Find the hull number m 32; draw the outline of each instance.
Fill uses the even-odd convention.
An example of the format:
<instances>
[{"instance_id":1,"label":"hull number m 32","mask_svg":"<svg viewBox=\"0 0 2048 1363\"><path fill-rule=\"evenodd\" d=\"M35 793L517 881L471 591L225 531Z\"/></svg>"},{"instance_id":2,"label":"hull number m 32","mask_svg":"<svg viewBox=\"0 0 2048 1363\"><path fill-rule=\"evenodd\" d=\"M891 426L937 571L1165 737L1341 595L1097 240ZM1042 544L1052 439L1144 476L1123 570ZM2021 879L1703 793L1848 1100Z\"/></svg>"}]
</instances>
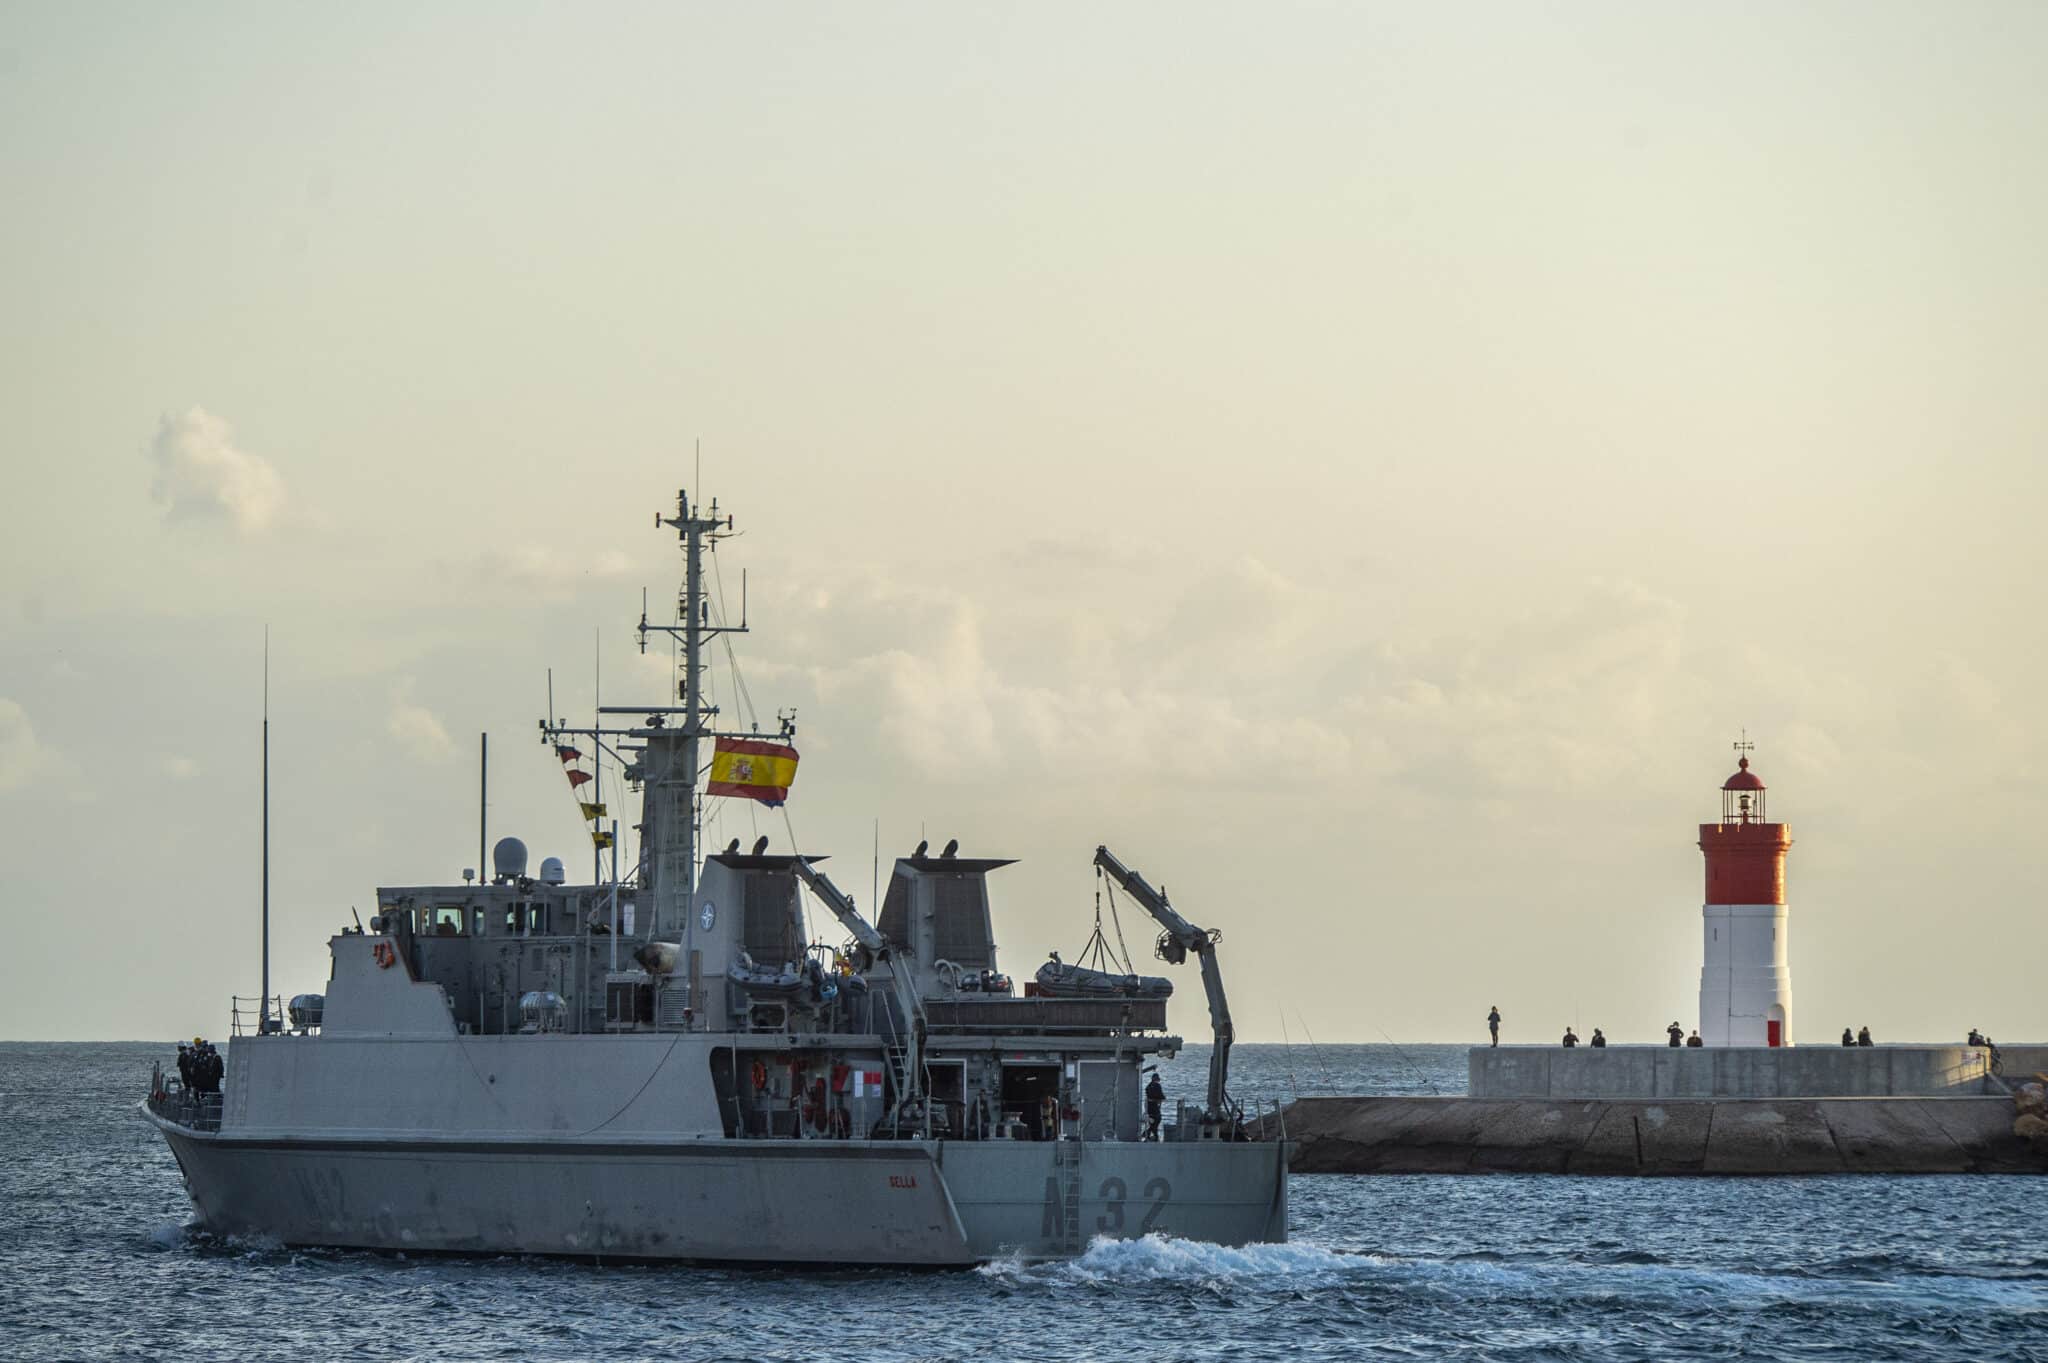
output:
<instances>
[{"instance_id":1,"label":"hull number m 32","mask_svg":"<svg viewBox=\"0 0 2048 1363\"><path fill-rule=\"evenodd\" d=\"M1127 1188L1123 1179L1113 1176L1103 1180L1097 1196L1105 1203L1105 1212L1097 1218L1097 1229L1105 1234L1124 1231ZM1163 1177L1155 1177L1144 1184L1143 1195L1149 1206L1137 1228L1139 1235L1149 1233L1170 1199L1171 1189L1169 1181Z\"/></svg>"},{"instance_id":2,"label":"hull number m 32","mask_svg":"<svg viewBox=\"0 0 2048 1363\"><path fill-rule=\"evenodd\" d=\"M1112 1175L1102 1181L1095 1196L1105 1210L1094 1220L1097 1232L1115 1235L1130 1233L1127 1226L1128 1185L1124 1179ZM1145 1183L1142 1190L1144 1211L1135 1228L1135 1234L1143 1235L1153 1231L1159 1218L1171 1199L1171 1184L1165 1177L1154 1177ZM1058 1179L1049 1177L1046 1181L1042 1233L1048 1238L1065 1237L1069 1230L1062 1186Z\"/></svg>"}]
</instances>

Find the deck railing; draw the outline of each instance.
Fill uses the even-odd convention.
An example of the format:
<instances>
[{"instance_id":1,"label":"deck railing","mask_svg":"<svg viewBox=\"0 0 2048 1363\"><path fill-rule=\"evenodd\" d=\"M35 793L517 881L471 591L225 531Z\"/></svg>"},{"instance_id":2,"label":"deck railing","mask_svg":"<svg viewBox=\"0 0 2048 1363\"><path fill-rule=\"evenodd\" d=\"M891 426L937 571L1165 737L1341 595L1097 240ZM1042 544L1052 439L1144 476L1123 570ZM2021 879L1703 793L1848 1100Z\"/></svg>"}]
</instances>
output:
<instances>
[{"instance_id":1,"label":"deck railing","mask_svg":"<svg viewBox=\"0 0 2048 1363\"><path fill-rule=\"evenodd\" d=\"M162 1080L154 1086L147 1100L148 1109L160 1118L199 1132L218 1132L221 1123L222 1095L218 1093L198 1093L187 1089L176 1079Z\"/></svg>"},{"instance_id":2,"label":"deck railing","mask_svg":"<svg viewBox=\"0 0 2048 1363\"><path fill-rule=\"evenodd\" d=\"M231 996L231 1036L258 1035L264 1015L262 996ZM270 1000L268 1028L272 1032L284 1031L286 1027L286 1016L281 996L275 996Z\"/></svg>"}]
</instances>

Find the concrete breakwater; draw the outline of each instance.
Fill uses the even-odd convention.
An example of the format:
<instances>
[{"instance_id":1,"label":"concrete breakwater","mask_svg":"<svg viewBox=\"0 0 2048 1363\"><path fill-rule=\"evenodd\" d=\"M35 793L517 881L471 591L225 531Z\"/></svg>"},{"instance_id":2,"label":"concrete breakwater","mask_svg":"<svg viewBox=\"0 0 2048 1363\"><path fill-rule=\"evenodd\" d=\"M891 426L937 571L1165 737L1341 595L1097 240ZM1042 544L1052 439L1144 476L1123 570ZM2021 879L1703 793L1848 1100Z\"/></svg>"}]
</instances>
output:
<instances>
[{"instance_id":1,"label":"concrete breakwater","mask_svg":"<svg viewBox=\"0 0 2048 1363\"><path fill-rule=\"evenodd\" d=\"M1468 1095L1483 1099L1763 1099L1855 1097L1960 1096L2006 1092L1992 1080L1990 1048L1955 1045L1894 1045L1866 1048L1810 1046L1791 1048L1735 1047L1693 1048L1633 1045L1571 1048L1527 1046L1473 1047L1469 1053Z\"/></svg>"},{"instance_id":2,"label":"concrete breakwater","mask_svg":"<svg viewBox=\"0 0 2048 1363\"><path fill-rule=\"evenodd\" d=\"M1265 1123L1264 1137L1284 1135L1297 1146L1290 1165L1296 1173L1536 1173L1642 1175L1738 1175L1848 1173L2043 1173L2048 1161L2013 1131L2014 1105L2007 1095L1949 1097L1565 1100L1408 1097L1302 1098Z\"/></svg>"}]
</instances>

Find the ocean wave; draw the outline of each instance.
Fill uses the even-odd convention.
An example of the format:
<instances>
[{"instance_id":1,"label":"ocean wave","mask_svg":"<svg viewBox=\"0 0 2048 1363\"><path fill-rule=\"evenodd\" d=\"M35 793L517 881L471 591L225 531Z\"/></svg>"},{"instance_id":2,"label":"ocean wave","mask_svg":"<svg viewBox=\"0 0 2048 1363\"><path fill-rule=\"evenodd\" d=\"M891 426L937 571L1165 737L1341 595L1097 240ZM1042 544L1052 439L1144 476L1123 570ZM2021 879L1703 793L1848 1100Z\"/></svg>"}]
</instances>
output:
<instances>
[{"instance_id":1,"label":"ocean wave","mask_svg":"<svg viewBox=\"0 0 2048 1363\"><path fill-rule=\"evenodd\" d=\"M1830 1265L1776 1268L1674 1263L1646 1255L1621 1254L1597 1261L1519 1261L1477 1256L1438 1259L1389 1256L1358 1261L1365 1284L1397 1293L1511 1304L1607 1303L1654 1311L1705 1306L1733 1312L1812 1309L1905 1309L1915 1304L1939 1311L1960 1307L2024 1313L2048 1309L2048 1297L2037 1282L1932 1269L1847 1272Z\"/></svg>"},{"instance_id":2,"label":"ocean wave","mask_svg":"<svg viewBox=\"0 0 2048 1363\"><path fill-rule=\"evenodd\" d=\"M1443 1257L1347 1252L1304 1241L1232 1247L1153 1234L1136 1239L1097 1238L1076 1259L1028 1261L1016 1257L983 1264L978 1273L1016 1287L1173 1284L1249 1291L1254 1295L1332 1287L1370 1299L1555 1306L1576 1303L1662 1312L1706 1309L1747 1313L1838 1309L1889 1311L1975 1309L2027 1313L2048 1309L2048 1299L2038 1282L1882 1262L1885 1256L1865 1256L1860 1263L1743 1267L1673 1262L1643 1251L1624 1251L1581 1260L1535 1259L1484 1250Z\"/></svg>"}]
</instances>

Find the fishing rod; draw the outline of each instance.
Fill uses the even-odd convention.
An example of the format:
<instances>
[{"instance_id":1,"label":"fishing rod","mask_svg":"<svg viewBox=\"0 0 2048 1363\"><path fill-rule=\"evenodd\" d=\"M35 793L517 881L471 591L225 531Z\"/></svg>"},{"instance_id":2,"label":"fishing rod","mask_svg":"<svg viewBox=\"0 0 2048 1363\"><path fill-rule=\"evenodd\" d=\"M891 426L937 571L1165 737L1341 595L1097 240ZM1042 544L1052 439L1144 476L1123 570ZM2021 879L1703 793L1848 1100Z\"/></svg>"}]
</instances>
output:
<instances>
[{"instance_id":1,"label":"fishing rod","mask_svg":"<svg viewBox=\"0 0 2048 1363\"><path fill-rule=\"evenodd\" d=\"M1393 1039L1383 1028L1376 1028L1401 1058L1429 1090L1433 1096L1442 1096L1440 1091L1421 1069L1413 1062Z\"/></svg>"},{"instance_id":2,"label":"fishing rod","mask_svg":"<svg viewBox=\"0 0 2048 1363\"><path fill-rule=\"evenodd\" d=\"M1301 1097L1297 1080L1293 1067L1291 1041L1285 1023L1284 1007L1280 1012L1280 1018L1283 1034L1283 1042L1287 1059L1287 1074L1297 1104Z\"/></svg>"},{"instance_id":3,"label":"fishing rod","mask_svg":"<svg viewBox=\"0 0 2048 1363\"><path fill-rule=\"evenodd\" d=\"M1304 1016L1297 1007L1297 1019L1302 1025L1322 1076L1326 1090L1334 1090L1334 1085L1318 1044L1309 1028Z\"/></svg>"}]
</instances>

